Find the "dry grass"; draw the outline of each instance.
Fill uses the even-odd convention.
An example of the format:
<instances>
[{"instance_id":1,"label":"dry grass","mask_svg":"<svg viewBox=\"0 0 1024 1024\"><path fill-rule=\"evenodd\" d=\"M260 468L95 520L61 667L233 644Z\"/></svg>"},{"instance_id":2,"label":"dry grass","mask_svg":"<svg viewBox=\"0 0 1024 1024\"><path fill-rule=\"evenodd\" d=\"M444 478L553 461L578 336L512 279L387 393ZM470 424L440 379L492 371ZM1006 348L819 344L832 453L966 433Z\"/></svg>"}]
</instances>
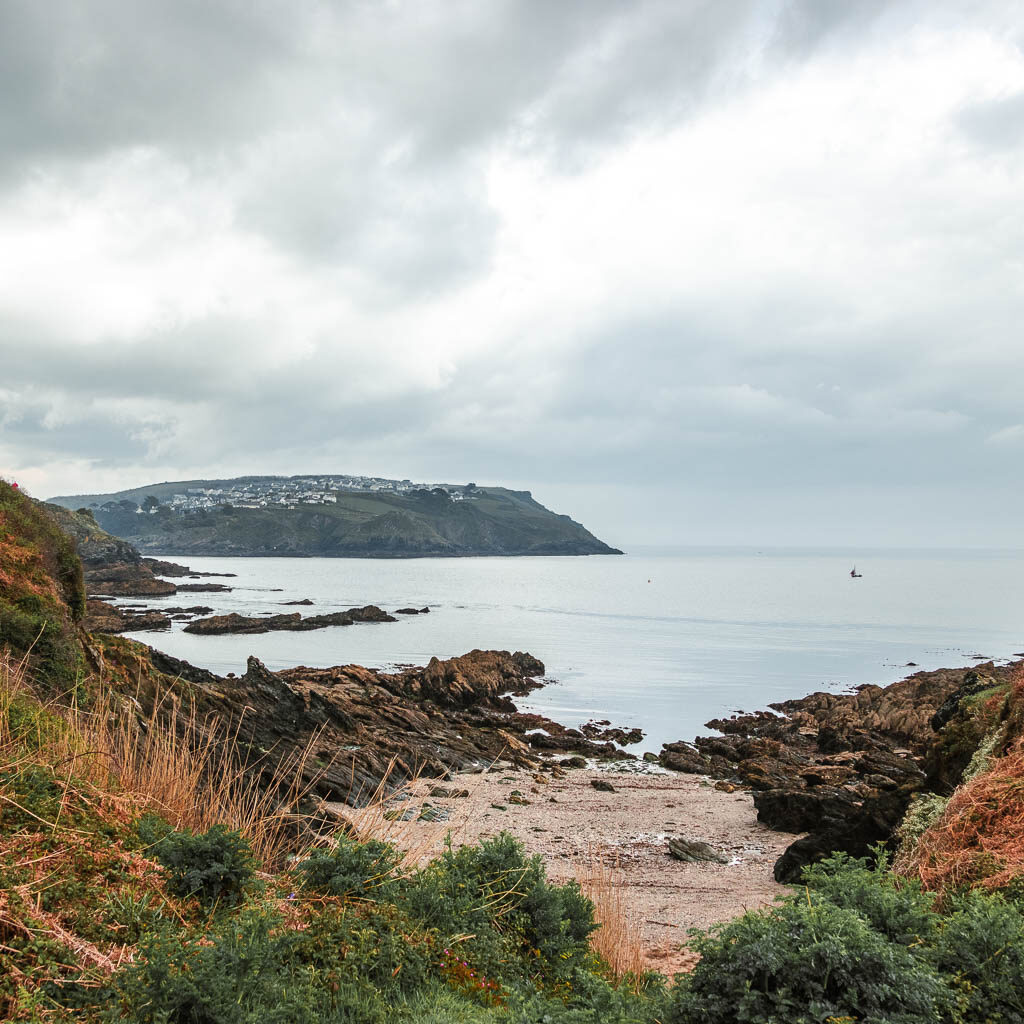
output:
<instances>
[{"instance_id":1,"label":"dry grass","mask_svg":"<svg viewBox=\"0 0 1024 1024\"><path fill-rule=\"evenodd\" d=\"M941 815L922 835L907 863L900 865L902 873L918 878L926 888L937 891L973 885L997 889L1024 878L1024 736L1018 736L1004 755L993 759L987 769L970 778L953 793ZM1024 705L1024 673L1018 673L1009 696L1007 721L1004 727L1012 734L1018 732Z\"/></svg>"},{"instance_id":2,"label":"dry grass","mask_svg":"<svg viewBox=\"0 0 1024 1024\"><path fill-rule=\"evenodd\" d=\"M941 817L921 837L907 871L920 879L925 888L939 890L977 884L990 888L1001 888L1024 876L1024 750L1020 746L1006 756L995 760L990 768L959 788L953 795Z\"/></svg>"},{"instance_id":3,"label":"dry grass","mask_svg":"<svg viewBox=\"0 0 1024 1024\"><path fill-rule=\"evenodd\" d=\"M177 829L203 831L218 823L243 832L258 859L267 866L279 864L291 841L287 824L311 786L300 781L319 737L314 733L304 749L277 762L245 760L237 730L211 717L200 718L193 704L182 705L174 695L163 694L149 715L141 716L139 708L107 688L88 710L74 700L54 700L39 706L26 680L25 663L0 653L0 762L12 766L11 757L27 758L53 771L66 787L85 787L87 798L118 807L124 817L156 812ZM9 711L15 703L40 711L28 717L30 735L12 736Z\"/></svg>"},{"instance_id":4,"label":"dry grass","mask_svg":"<svg viewBox=\"0 0 1024 1024\"><path fill-rule=\"evenodd\" d=\"M628 906L625 898L623 873L614 855L589 849L584 859L575 865L574 874L582 889L595 905L595 919L600 927L591 935L591 948L607 962L616 978L620 980L629 977L638 980L648 968L644 947L642 926Z\"/></svg>"}]
</instances>

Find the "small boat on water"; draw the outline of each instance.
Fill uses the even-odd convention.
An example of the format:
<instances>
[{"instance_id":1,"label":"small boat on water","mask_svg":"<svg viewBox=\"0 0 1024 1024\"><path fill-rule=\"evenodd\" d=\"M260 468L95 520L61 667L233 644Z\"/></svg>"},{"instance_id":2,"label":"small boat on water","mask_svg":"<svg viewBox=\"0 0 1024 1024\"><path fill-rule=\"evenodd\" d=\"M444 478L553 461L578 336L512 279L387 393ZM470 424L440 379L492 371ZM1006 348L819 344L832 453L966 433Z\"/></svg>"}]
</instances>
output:
<instances>
[{"instance_id":1,"label":"small boat on water","mask_svg":"<svg viewBox=\"0 0 1024 1024\"><path fill-rule=\"evenodd\" d=\"M863 574L858 572L855 565L850 572L850 576L853 578L860 578Z\"/></svg>"}]
</instances>

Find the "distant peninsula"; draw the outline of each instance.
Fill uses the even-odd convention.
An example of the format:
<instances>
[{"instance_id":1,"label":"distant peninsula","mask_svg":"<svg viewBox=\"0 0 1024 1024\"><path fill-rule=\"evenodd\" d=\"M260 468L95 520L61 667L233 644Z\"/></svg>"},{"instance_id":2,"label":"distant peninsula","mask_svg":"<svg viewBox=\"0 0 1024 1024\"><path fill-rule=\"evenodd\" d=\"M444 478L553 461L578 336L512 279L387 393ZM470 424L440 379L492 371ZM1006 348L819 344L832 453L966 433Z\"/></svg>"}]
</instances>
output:
<instances>
[{"instance_id":1,"label":"distant peninsula","mask_svg":"<svg viewBox=\"0 0 1024 1024\"><path fill-rule=\"evenodd\" d=\"M534 500L530 492L474 485L424 484L374 477L314 474L302 476L250 476L230 479L165 482L112 493L57 496L48 500L70 509L88 508L106 531L135 545L141 552L177 555L365 557L500 556L621 554L566 515L556 514Z\"/></svg>"}]
</instances>

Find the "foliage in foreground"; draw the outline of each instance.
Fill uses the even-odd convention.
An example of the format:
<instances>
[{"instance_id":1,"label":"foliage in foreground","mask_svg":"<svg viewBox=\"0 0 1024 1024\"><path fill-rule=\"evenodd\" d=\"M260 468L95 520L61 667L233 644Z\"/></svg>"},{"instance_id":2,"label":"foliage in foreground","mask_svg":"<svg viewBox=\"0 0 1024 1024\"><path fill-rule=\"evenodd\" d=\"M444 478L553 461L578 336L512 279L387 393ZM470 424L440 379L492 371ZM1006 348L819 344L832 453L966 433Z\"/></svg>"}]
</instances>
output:
<instances>
[{"instance_id":1,"label":"foliage in foreground","mask_svg":"<svg viewBox=\"0 0 1024 1024\"><path fill-rule=\"evenodd\" d=\"M875 866L839 854L805 871L805 887L768 912L745 915L694 942L703 958L692 974L676 985L665 1024L752 1024L856 1021L874 1024L1024 1022L1024 917L1019 906L999 895L976 890L948 898L945 913L937 910L936 896L888 872L883 856Z\"/></svg>"},{"instance_id":2,"label":"foliage in foreground","mask_svg":"<svg viewBox=\"0 0 1024 1024\"><path fill-rule=\"evenodd\" d=\"M936 896L885 869L839 856L807 870L804 886L772 910L749 914L693 941L703 960L672 987L654 976L619 983L591 949L594 907L577 886L550 884L541 861L508 835L446 852L425 867L410 870L389 844L339 835L331 847L309 851L287 871L255 877L259 863L246 836L225 826L176 830L152 813L138 820L137 801L101 772L84 774L92 748L73 742L74 721L54 704L40 705L8 660L0 670L0 1019L246 1024L265 1021L435 1022L439 1024L710 1024L968 1022L1024 1023L1024 915L1013 897L982 890Z\"/></svg>"},{"instance_id":3,"label":"foliage in foreground","mask_svg":"<svg viewBox=\"0 0 1024 1024\"><path fill-rule=\"evenodd\" d=\"M575 884L550 884L541 861L506 834L472 847L450 848L423 869L409 869L388 843L338 836L331 847L309 851L289 870L256 878L257 859L243 834L223 826L179 831L151 813L139 821L126 794L77 775L88 755L59 762L51 757L74 724L51 705L40 705L9 671L0 698L0 1018L16 1020L116 1020L245 1024L251 1022L404 1021L443 1024L768 1024L772 1022L1024 1022L1024 915L1011 897L983 891L944 895L941 911L934 896L886 869L839 856L807 870L804 886L772 910L747 915L694 940L703 961L672 987L654 976L618 983L590 948L594 907Z\"/></svg>"}]
</instances>

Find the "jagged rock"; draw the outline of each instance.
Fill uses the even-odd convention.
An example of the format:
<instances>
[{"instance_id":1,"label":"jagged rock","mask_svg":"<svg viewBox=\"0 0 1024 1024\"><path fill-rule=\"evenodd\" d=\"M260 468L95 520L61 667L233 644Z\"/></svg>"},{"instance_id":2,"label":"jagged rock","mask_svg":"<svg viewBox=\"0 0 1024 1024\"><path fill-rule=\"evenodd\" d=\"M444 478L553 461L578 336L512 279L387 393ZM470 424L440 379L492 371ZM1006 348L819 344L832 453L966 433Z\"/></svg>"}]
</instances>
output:
<instances>
[{"instance_id":1,"label":"jagged rock","mask_svg":"<svg viewBox=\"0 0 1024 1024\"><path fill-rule=\"evenodd\" d=\"M616 791L613 785L605 780L599 779L592 779L591 784L594 789L604 792L615 793Z\"/></svg>"},{"instance_id":2,"label":"jagged rock","mask_svg":"<svg viewBox=\"0 0 1024 1024\"><path fill-rule=\"evenodd\" d=\"M185 566L177 563L151 558L143 558L142 562L155 574L172 577L185 577L193 575L192 570Z\"/></svg>"},{"instance_id":3,"label":"jagged rock","mask_svg":"<svg viewBox=\"0 0 1024 1024\"><path fill-rule=\"evenodd\" d=\"M659 758L659 762L663 767L684 773L702 775L711 774L713 770L710 759L691 745L683 742L678 742L665 745Z\"/></svg>"},{"instance_id":4,"label":"jagged rock","mask_svg":"<svg viewBox=\"0 0 1024 1024\"><path fill-rule=\"evenodd\" d=\"M340 612L304 617L299 613L284 613L261 617L250 617L232 613L224 615L217 615L195 620L185 627L186 632L204 635L245 634L257 634L272 631L307 631L333 626L345 626L360 622L393 622L397 620L373 605Z\"/></svg>"},{"instance_id":5,"label":"jagged rock","mask_svg":"<svg viewBox=\"0 0 1024 1024\"><path fill-rule=\"evenodd\" d=\"M990 663L970 669L918 672L885 688L866 684L850 694L819 693L772 705L773 713L762 711L706 723L724 735L697 738L694 744L666 743L659 760L665 767L711 776L731 784L737 779L753 790L759 820L776 829L795 832L808 831L812 834L793 843L776 865L776 878L795 881L804 866L836 849L866 856L874 843L888 840L914 794L927 787L946 793L955 785L980 739L976 720L961 712L975 695L1007 681L1014 668L997 668Z\"/></svg>"},{"instance_id":6,"label":"jagged rock","mask_svg":"<svg viewBox=\"0 0 1024 1024\"><path fill-rule=\"evenodd\" d=\"M727 864L728 858L703 841L673 837L668 840L668 852L674 858L688 863L713 862Z\"/></svg>"},{"instance_id":7,"label":"jagged rock","mask_svg":"<svg viewBox=\"0 0 1024 1024\"><path fill-rule=\"evenodd\" d=\"M303 599L281 602L282 605L287 606L311 606L315 603L309 598Z\"/></svg>"},{"instance_id":8,"label":"jagged rock","mask_svg":"<svg viewBox=\"0 0 1024 1024\"><path fill-rule=\"evenodd\" d=\"M184 592L203 592L218 593L231 592L233 588L222 584L204 583L202 584L177 584L176 590Z\"/></svg>"},{"instance_id":9,"label":"jagged rock","mask_svg":"<svg viewBox=\"0 0 1024 1024\"><path fill-rule=\"evenodd\" d=\"M86 589L90 595L103 596L163 596L175 594L178 588L172 583L155 578L145 567L135 564L127 564L119 566L110 566L100 570L85 572Z\"/></svg>"},{"instance_id":10,"label":"jagged rock","mask_svg":"<svg viewBox=\"0 0 1024 1024\"><path fill-rule=\"evenodd\" d=\"M961 706L964 700L996 685L996 680L989 674L982 672L982 666L978 666L965 674L962 684L942 702L930 721L930 725L933 731L938 731L952 719Z\"/></svg>"},{"instance_id":11,"label":"jagged rock","mask_svg":"<svg viewBox=\"0 0 1024 1024\"><path fill-rule=\"evenodd\" d=\"M183 565L150 557L143 557L142 562L150 568L153 573L161 576L197 578L202 577L219 577L223 578L236 577L235 573L223 573L194 570Z\"/></svg>"},{"instance_id":12,"label":"jagged rock","mask_svg":"<svg viewBox=\"0 0 1024 1024\"><path fill-rule=\"evenodd\" d=\"M529 654L474 650L463 656L443 661L433 657L426 667L408 678L407 687L411 695L432 700L442 706L464 706L483 699L492 700L506 693L522 694L538 687L536 679L545 672L544 664Z\"/></svg>"},{"instance_id":13,"label":"jagged rock","mask_svg":"<svg viewBox=\"0 0 1024 1024\"><path fill-rule=\"evenodd\" d=\"M99 600L89 599L87 603L87 610L82 624L84 629L90 632L117 634L127 632L156 631L170 628L171 620L169 616L161 612L153 610L139 610L120 608Z\"/></svg>"},{"instance_id":14,"label":"jagged rock","mask_svg":"<svg viewBox=\"0 0 1024 1024\"><path fill-rule=\"evenodd\" d=\"M631 745L642 741L644 734L640 728L627 729L608 727L609 723L602 722L600 723L587 723L581 727L580 731L587 739L618 743L622 745Z\"/></svg>"}]
</instances>

